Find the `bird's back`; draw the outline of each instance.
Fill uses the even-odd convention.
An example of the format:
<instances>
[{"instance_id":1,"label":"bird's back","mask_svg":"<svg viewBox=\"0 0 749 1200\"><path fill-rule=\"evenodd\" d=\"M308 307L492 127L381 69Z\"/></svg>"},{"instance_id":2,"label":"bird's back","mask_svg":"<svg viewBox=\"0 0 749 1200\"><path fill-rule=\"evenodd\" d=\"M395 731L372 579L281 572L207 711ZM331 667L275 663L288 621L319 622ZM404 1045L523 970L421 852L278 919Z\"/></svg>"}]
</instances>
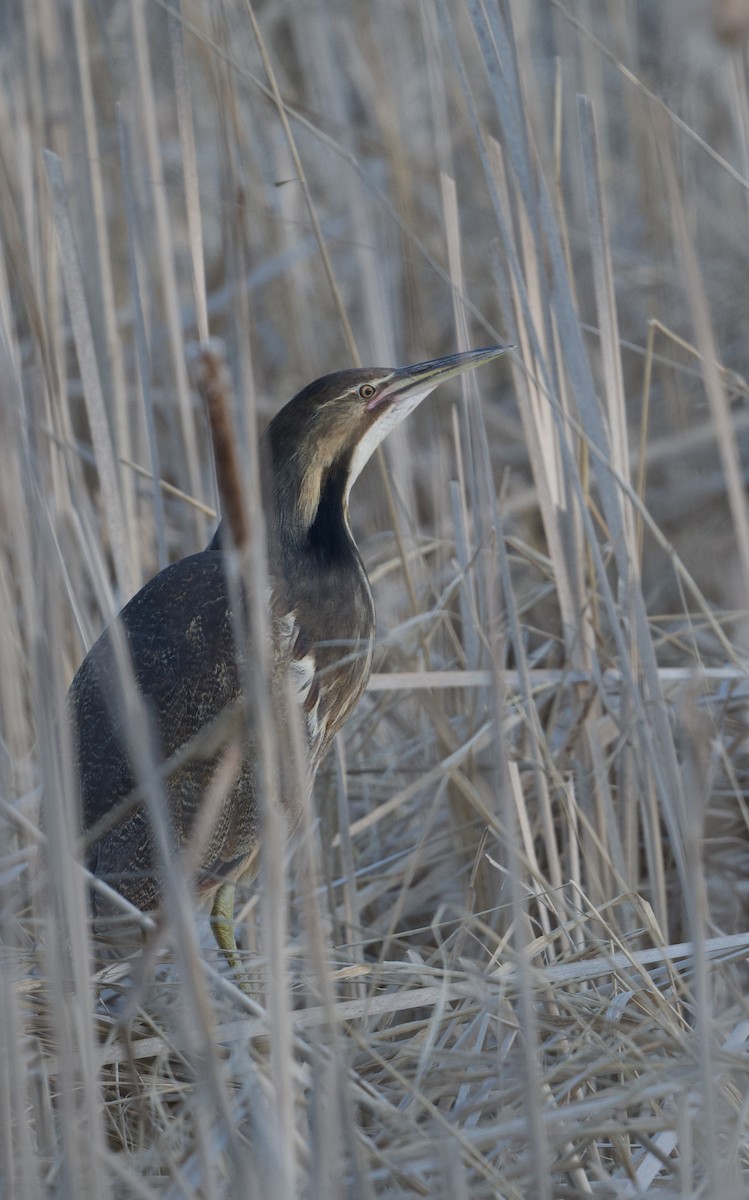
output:
<instances>
[{"instance_id":1,"label":"bird's back","mask_svg":"<svg viewBox=\"0 0 749 1200\"><path fill-rule=\"evenodd\" d=\"M230 715L241 694L222 555L206 551L175 563L158 574L124 607L119 620L138 692L143 701L158 763L167 763L176 755L179 764L163 777L163 794L167 797L169 825L175 849L186 842L194 826L196 814L221 752L220 746L188 748L222 713ZM143 796L127 803L139 783L136 764L141 748L137 745L111 629L106 630L90 651L72 682L69 696L80 774L82 825L87 832L122 809L125 814L88 847L88 866L141 908L154 908L158 900L154 843ZM201 869L209 871L212 859L229 854L231 844L242 854L254 839L254 803L230 807L225 803L201 860ZM253 789L251 748L247 746L246 760L236 784L250 797Z\"/></svg>"},{"instance_id":2,"label":"bird's back","mask_svg":"<svg viewBox=\"0 0 749 1200\"><path fill-rule=\"evenodd\" d=\"M253 859L258 833L256 757L251 718L243 703L241 681L250 665L245 646L237 651L223 558L216 539L207 550L170 565L149 582L123 609L118 620L152 733L154 756L162 768L157 794L164 796L173 850L185 847L223 752L231 739L241 737L241 764L206 837L198 862L198 890L209 891L223 880L240 877ZM83 833L95 832L87 851L88 868L143 910L154 909L159 902L158 861L146 800L139 786L137 763L140 747L135 744L113 633L108 628L91 649L72 682L69 696L80 774ZM360 698L370 671L373 627L369 590L332 567L298 579L293 596L284 580L275 580L272 610L274 677L276 684L288 673L299 702L308 745L308 779L312 778L333 737ZM97 900L100 914L109 908ZM108 827L96 837L96 826Z\"/></svg>"}]
</instances>

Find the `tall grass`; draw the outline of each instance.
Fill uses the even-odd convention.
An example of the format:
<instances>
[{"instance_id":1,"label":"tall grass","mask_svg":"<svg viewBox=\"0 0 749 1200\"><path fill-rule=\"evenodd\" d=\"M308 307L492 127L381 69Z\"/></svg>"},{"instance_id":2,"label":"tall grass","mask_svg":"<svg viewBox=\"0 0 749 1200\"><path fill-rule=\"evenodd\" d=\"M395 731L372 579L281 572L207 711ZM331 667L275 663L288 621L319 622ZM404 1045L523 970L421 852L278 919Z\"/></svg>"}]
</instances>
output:
<instances>
[{"instance_id":1,"label":"tall grass","mask_svg":"<svg viewBox=\"0 0 749 1200\"><path fill-rule=\"evenodd\" d=\"M747 1186L747 685L749 541L745 495L748 123L746 51L716 43L706 10L570 0L282 5L28 0L0 14L0 237L2 724L0 1191L9 1197L388 1197L744 1196ZM259 878L241 894L237 920L254 998L242 995L220 962L177 863L160 925L141 915L147 952L133 961L103 958L88 915L64 697L75 667L104 624L159 567L206 544L218 505L206 421L189 378L190 347L210 334L226 341L251 526L257 527L256 429L309 379L354 362L396 364L502 339L518 351L421 408L356 485L351 518L375 587L380 635L372 686L320 774L299 831L287 841L267 801ZM264 752L268 780L282 767L272 728Z\"/></svg>"}]
</instances>

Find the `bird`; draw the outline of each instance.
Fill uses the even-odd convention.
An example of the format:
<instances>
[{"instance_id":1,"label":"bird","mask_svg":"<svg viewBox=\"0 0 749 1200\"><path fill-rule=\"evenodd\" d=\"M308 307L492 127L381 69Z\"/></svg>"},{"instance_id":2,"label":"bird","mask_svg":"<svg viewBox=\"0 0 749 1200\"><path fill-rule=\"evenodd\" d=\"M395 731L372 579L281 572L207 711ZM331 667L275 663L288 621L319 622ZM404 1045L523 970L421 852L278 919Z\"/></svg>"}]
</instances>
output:
<instances>
[{"instance_id":1,"label":"bird","mask_svg":"<svg viewBox=\"0 0 749 1200\"><path fill-rule=\"evenodd\" d=\"M210 902L214 939L238 978L243 973L233 923L235 885L254 874L261 826L256 747L243 694L247 649L236 645L235 592L228 586L226 565L227 523L222 521L207 548L162 569L132 598L89 650L69 687L68 702L79 781L81 830L87 869L143 912L158 910L162 894L158 845L134 757L126 690L119 684L122 646L128 652L134 682L147 714L160 772L160 796L172 849L177 853L189 844L222 754L238 727L230 718L244 707L240 762L201 843L193 881L199 899ZM303 388L272 419L261 438L259 459L267 465L264 498L271 591L269 621L272 686L291 688L306 743L306 785L309 789L331 742L360 701L370 676L375 636L375 610L369 578L351 530L348 501L353 484L382 440L443 381L496 359L512 347L497 345L396 368L348 369L321 377ZM94 919L112 915L111 902L92 892Z\"/></svg>"}]
</instances>

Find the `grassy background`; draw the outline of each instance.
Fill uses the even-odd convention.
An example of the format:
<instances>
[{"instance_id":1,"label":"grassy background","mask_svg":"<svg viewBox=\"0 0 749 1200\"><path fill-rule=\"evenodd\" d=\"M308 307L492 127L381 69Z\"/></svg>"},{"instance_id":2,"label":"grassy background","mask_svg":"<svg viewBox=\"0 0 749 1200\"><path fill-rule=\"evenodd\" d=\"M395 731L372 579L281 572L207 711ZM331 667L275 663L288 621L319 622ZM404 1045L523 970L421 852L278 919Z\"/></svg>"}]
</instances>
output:
<instances>
[{"instance_id":1,"label":"grassy background","mask_svg":"<svg viewBox=\"0 0 749 1200\"><path fill-rule=\"evenodd\" d=\"M730 5L539 0L264 4L27 0L0 12L0 331L2 831L0 866L0 1187L5 1197L339 1197L743 1197L747 1186L747 689L749 530L746 507L749 109L744 45L714 38ZM227 342L239 443L250 478L255 427L314 376L353 364L400 364L498 340L516 343L516 354L433 396L389 442L354 490L351 518L376 590L379 639L372 687L317 780L313 810L292 842L268 836L258 884L240 895L242 945L257 996L247 1002L228 979L178 876L169 890L166 929L140 982L121 963L102 967L87 924L85 875L76 864L75 803L63 698L75 668L106 620L161 566L206 544L216 503L207 426L188 379L189 345L210 332Z\"/></svg>"}]
</instances>

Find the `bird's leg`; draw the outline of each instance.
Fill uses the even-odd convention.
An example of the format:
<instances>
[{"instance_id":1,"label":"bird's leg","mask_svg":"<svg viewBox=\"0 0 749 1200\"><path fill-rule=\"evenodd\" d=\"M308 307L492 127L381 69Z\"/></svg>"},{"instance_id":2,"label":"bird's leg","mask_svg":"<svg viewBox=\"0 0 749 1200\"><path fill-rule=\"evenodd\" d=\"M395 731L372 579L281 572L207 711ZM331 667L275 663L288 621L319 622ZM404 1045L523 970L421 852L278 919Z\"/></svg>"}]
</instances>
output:
<instances>
[{"instance_id":1,"label":"bird's leg","mask_svg":"<svg viewBox=\"0 0 749 1200\"><path fill-rule=\"evenodd\" d=\"M221 885L216 892L211 911L211 925L216 943L235 974L238 984L243 991L252 994L252 989L241 962L234 932L234 916L235 882L228 882Z\"/></svg>"}]
</instances>

